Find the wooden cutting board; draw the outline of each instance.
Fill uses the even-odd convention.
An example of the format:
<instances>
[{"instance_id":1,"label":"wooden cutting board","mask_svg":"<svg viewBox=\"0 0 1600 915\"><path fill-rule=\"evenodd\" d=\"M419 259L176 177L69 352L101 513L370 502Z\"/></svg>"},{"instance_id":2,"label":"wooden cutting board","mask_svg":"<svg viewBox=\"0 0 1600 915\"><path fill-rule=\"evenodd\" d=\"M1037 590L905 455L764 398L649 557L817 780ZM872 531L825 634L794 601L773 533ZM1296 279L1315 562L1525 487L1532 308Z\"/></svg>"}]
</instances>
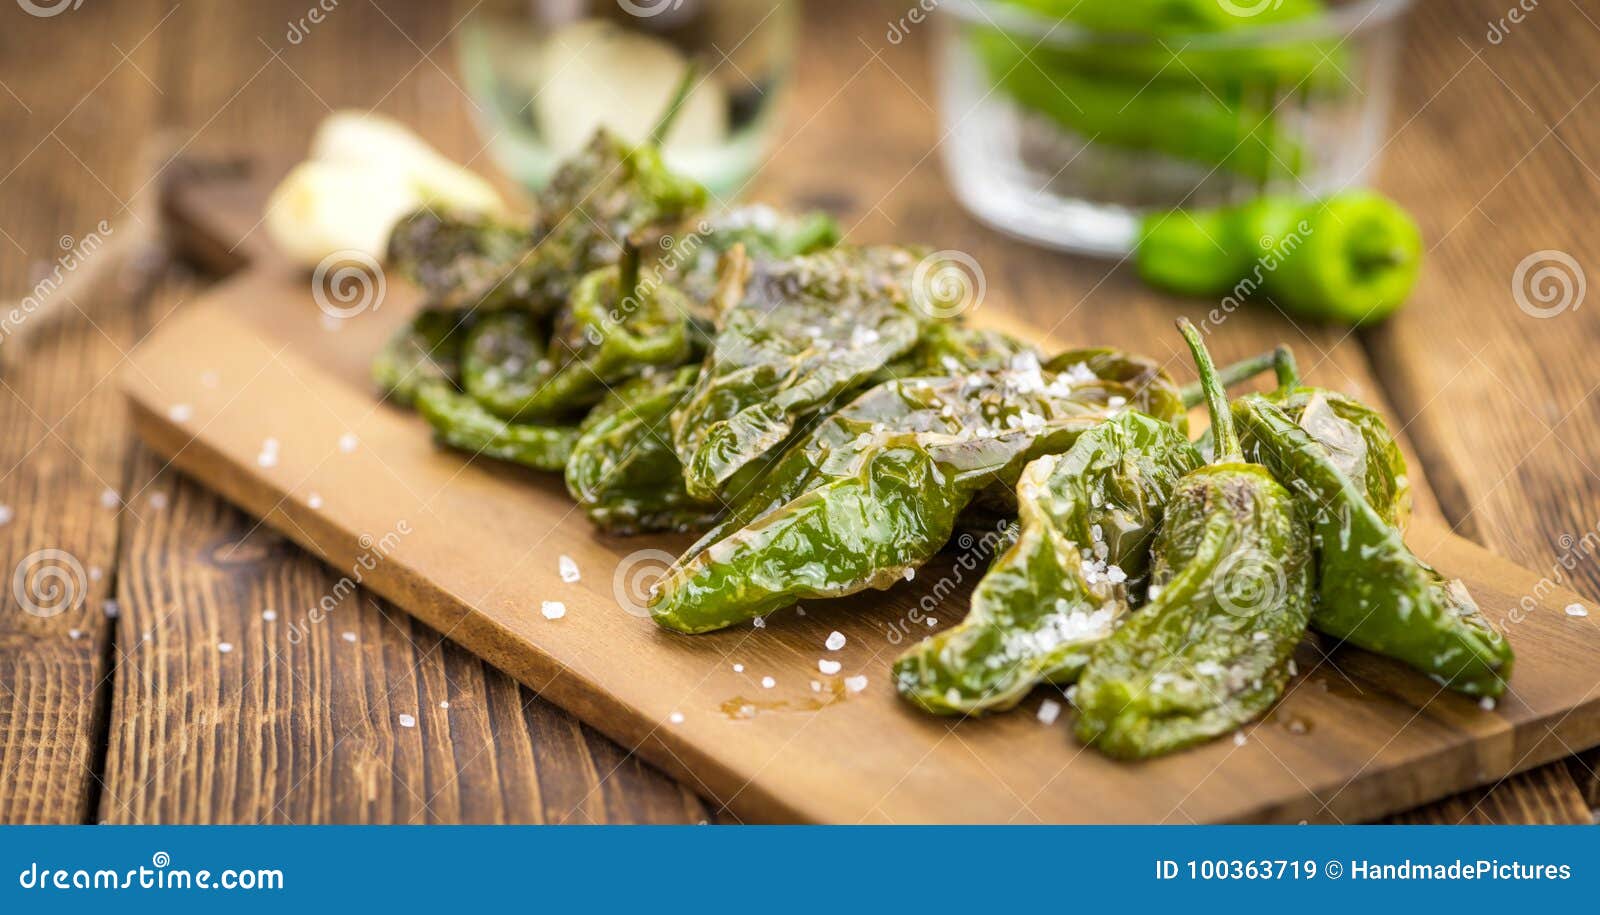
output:
<instances>
[{"instance_id":1,"label":"wooden cutting board","mask_svg":"<svg viewBox=\"0 0 1600 915\"><path fill-rule=\"evenodd\" d=\"M1070 738L1070 711L1048 726L1035 712L1052 693L1042 689L1011 714L959 723L920 714L897 700L888 666L908 642L956 623L989 555L983 541L962 542L896 589L783 611L754 626L693 638L659 631L636 607L642 584L688 541L679 537L610 538L597 535L565 495L561 480L437 449L417 416L379 403L366 379L371 355L416 305L400 281L387 282L377 306L335 322L317 308L309 276L276 260L257 232L261 190L247 182L209 181L179 186L171 208L192 249L211 262L249 265L163 323L132 355L122 380L142 435L158 452L367 588L371 588L748 821L867 822L1123 822L1350 821L1373 818L1471 788L1600 743L1600 630L1563 609L1580 599L1450 533L1436 521L1418 520L1407 540L1448 575L1461 576L1518 652L1509 694L1490 711L1388 661L1348 648L1326 656L1314 640L1301 645L1296 678L1281 705L1237 740L1225 740L1140 765L1112 762ZM330 624L316 607L279 608L281 650L292 652L306 627ZM574 560L581 578L566 582L557 568L562 555ZM841 662L840 674L825 677L816 664L822 658ZM541 611L548 600L564 604L565 615L551 620ZM838 652L823 645L835 629L847 638ZM844 681L862 675L867 686L853 693Z\"/></svg>"}]
</instances>

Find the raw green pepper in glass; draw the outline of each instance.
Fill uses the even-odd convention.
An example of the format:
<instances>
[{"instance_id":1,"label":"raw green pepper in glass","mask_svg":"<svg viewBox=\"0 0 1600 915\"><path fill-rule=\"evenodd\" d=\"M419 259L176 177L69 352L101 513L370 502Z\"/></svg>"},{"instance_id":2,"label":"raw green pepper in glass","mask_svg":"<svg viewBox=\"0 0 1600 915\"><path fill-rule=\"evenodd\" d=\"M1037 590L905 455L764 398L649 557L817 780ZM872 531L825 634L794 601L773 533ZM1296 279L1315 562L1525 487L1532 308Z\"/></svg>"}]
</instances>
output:
<instances>
[{"instance_id":1,"label":"raw green pepper in glass","mask_svg":"<svg viewBox=\"0 0 1600 915\"><path fill-rule=\"evenodd\" d=\"M1018 539L997 559L974 590L970 612L962 624L924 640L897 659L893 669L899 694L914 704L936 714L979 714L1010 709L1038 683L1067 684L1078 677L1094 644L1112 634L1147 575L1151 541L1178 480L1203 464L1200 454L1172 424L1130 410L1082 434L1065 454L1040 457L1027 466L1017 486L1021 530Z\"/></svg>"},{"instance_id":2,"label":"raw green pepper in glass","mask_svg":"<svg viewBox=\"0 0 1600 915\"><path fill-rule=\"evenodd\" d=\"M1265 298L1292 315L1359 325L1383 320L1406 301L1418 276L1422 254L1421 233L1407 214L1396 204L1376 192L1347 191L1316 202L1269 196L1238 207L1207 211L1150 213L1142 222L1134 256L1141 276L1154 286L1195 297L1225 297L1222 304L1236 306L1247 298Z\"/></svg>"},{"instance_id":3,"label":"raw green pepper in glass","mask_svg":"<svg viewBox=\"0 0 1600 915\"><path fill-rule=\"evenodd\" d=\"M1011 489L1029 459L1066 450L1077 436L1127 408L1108 401L1136 396L1125 385L1098 380L1077 381L1041 372L1036 363L1031 370L965 374L956 378L896 380L877 386L824 422L808 441L791 448L761 483L761 488L739 512L689 550L657 583L651 613L662 627L690 633L709 631L761 616L804 599L844 596L869 588L888 588L928 560L947 542L962 511L979 491L992 487Z\"/></svg>"},{"instance_id":4,"label":"raw green pepper in glass","mask_svg":"<svg viewBox=\"0 0 1600 915\"><path fill-rule=\"evenodd\" d=\"M696 502L685 492L681 464L672 448L668 416L692 388L700 366L693 365L636 378L617 388L586 417L566 466L565 478L569 494L598 528L613 535L661 531L683 532L703 529L716 521L719 506Z\"/></svg>"},{"instance_id":5,"label":"raw green pepper in glass","mask_svg":"<svg viewBox=\"0 0 1600 915\"><path fill-rule=\"evenodd\" d=\"M1217 458L1179 481L1154 544L1149 602L1097 646L1076 688L1077 736L1115 758L1144 758L1175 751L1225 733L1261 715L1279 698L1288 680L1291 657L1306 628L1312 606L1311 553L1308 531L1293 497L1263 466L1245 461L1216 372L1194 325L1180 321L1206 389Z\"/></svg>"},{"instance_id":6,"label":"raw green pepper in glass","mask_svg":"<svg viewBox=\"0 0 1600 915\"><path fill-rule=\"evenodd\" d=\"M722 322L693 393L672 415L675 447L684 466L687 490L695 498L708 502L740 492L804 421L838 397L864 385L880 368L913 349L927 320L910 302L912 273L920 255L902 247L838 248L803 257L753 263L737 245L725 258L717 298Z\"/></svg>"},{"instance_id":7,"label":"raw green pepper in glass","mask_svg":"<svg viewBox=\"0 0 1600 915\"><path fill-rule=\"evenodd\" d=\"M433 428L439 441L452 448L545 471L562 471L579 435L575 426L549 426L508 422L492 414L469 396L459 393L444 382L430 382L419 387L416 394L416 407Z\"/></svg>"},{"instance_id":8,"label":"raw green pepper in glass","mask_svg":"<svg viewBox=\"0 0 1600 915\"><path fill-rule=\"evenodd\" d=\"M1409 664L1449 688L1477 697L1501 696L1513 664L1512 647L1486 619L1462 582L1445 578L1409 550L1400 531L1378 507L1392 487L1379 487L1377 502L1369 497L1369 475L1351 476L1352 464L1333 450L1309 427L1304 427L1269 396L1250 395L1233 404L1234 417L1242 431L1250 453L1295 490L1311 520L1318 568L1318 593L1313 625L1319 632Z\"/></svg>"}]
</instances>

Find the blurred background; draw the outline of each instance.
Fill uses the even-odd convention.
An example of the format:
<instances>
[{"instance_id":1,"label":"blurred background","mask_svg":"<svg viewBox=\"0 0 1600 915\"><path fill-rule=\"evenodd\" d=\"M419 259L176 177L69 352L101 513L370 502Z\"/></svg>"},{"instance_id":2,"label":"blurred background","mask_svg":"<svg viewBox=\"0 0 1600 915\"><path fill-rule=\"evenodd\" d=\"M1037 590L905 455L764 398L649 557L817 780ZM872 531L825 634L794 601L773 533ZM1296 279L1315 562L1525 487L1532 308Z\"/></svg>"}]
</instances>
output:
<instances>
[{"instance_id":1,"label":"blurred background","mask_svg":"<svg viewBox=\"0 0 1600 915\"><path fill-rule=\"evenodd\" d=\"M968 254L980 269L988 307L1009 310L1065 339L1177 356L1170 318L1215 306L1165 298L1137 284L1117 245L1141 207L1226 202L1265 188L1319 193L1370 180L1412 212L1426 243L1423 275L1407 309L1364 330L1292 320L1269 308L1214 348L1226 360L1286 339L1314 379L1385 404L1424 469L1419 501L1461 533L1559 584L1600 600L1600 566L1586 545L1600 534L1600 383L1590 359L1600 328L1585 282L1600 255L1590 224L1600 190L1600 13L1574 0L1468 0L1356 5L1367 16L1260 47L1177 45L1144 70L1137 49L921 1L486 3L302 0L259 2L0 0L0 300L0 429L0 571L50 549L70 554L83 570L83 601L48 619L21 612L9 595L0 617L0 821L701 821L720 811L381 600L357 594L347 616L363 647L351 657L328 648L278 655L257 675L191 645L260 641L259 608L305 604L327 591L334 573L161 463L137 443L114 377L140 339L211 285L227 251L196 261L162 231L162 189L186 175L245 172L268 187L305 154L315 126L338 108L387 114L516 198L602 121L642 135L687 53L709 67L667 148L718 194L833 212L850 241L913 241ZM1599 754L1587 753L1410 815L1412 821L1589 822L1600 801ZM385 730L367 686L428 691L447 678L465 691L452 702L475 709L438 745ZM1052 112L983 50L994 35L1034 36L1026 50L1059 63L1051 88L1086 79L1067 109ZM1199 136L1221 105L1222 153L1170 144ZM1017 243L1013 235L1103 257ZM1128 98L1102 96L1113 85L1136 87ZM1325 85L1327 60L1349 59ZM1245 60L1259 70L1214 75ZM1106 77L1107 57L1131 69Z\"/></svg>"}]
</instances>

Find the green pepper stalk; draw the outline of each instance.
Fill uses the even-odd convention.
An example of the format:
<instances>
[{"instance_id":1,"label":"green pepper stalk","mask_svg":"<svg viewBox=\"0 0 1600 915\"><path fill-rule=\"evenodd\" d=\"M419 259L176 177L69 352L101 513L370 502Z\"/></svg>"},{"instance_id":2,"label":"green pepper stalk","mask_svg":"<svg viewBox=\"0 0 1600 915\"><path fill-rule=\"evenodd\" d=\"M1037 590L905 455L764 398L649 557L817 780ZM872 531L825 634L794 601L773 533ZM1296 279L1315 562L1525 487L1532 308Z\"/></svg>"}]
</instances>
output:
<instances>
[{"instance_id":1,"label":"green pepper stalk","mask_svg":"<svg viewBox=\"0 0 1600 915\"><path fill-rule=\"evenodd\" d=\"M1193 354L1206 392L1218 459L1182 478L1172 496L1154 546L1149 603L1096 648L1075 692L1078 737L1117 758L1141 758L1163 754L1215 737L1259 716L1278 700L1289 677L1290 658L1311 616L1310 538L1291 495L1262 466L1245 461L1215 369L1196 328L1185 319L1178 323Z\"/></svg>"},{"instance_id":2,"label":"green pepper stalk","mask_svg":"<svg viewBox=\"0 0 1600 915\"><path fill-rule=\"evenodd\" d=\"M1077 678L1096 643L1110 635L1128 612L1129 598L1142 585L1156 529L1177 482L1204 461L1175 425L1129 410L1084 433L1063 456L1042 456L1027 466L1017 487L1021 532L1015 542L999 556L974 591L969 615L961 624L920 642L894 663L896 688L909 702L936 714L980 714L1013 708L1038 682L1068 683Z\"/></svg>"},{"instance_id":3,"label":"green pepper stalk","mask_svg":"<svg viewBox=\"0 0 1600 915\"><path fill-rule=\"evenodd\" d=\"M1143 218L1133 252L1139 273L1150 285L1194 297L1222 297L1229 310L1248 298L1263 298L1295 316L1359 325L1382 321L1405 302L1417 280L1422 254L1421 232L1399 205L1374 191L1344 192L1319 201L1306 202L1277 197L1262 198L1241 206L1217 210L1159 212Z\"/></svg>"}]
</instances>

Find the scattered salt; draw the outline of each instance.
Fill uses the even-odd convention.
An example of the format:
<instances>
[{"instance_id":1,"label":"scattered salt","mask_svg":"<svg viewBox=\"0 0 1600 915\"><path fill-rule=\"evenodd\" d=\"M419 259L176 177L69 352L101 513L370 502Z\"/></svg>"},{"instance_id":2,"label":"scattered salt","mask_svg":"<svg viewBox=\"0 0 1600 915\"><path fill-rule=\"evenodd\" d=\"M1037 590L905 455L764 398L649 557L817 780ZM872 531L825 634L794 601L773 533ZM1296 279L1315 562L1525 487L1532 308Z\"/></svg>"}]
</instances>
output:
<instances>
[{"instance_id":1,"label":"scattered salt","mask_svg":"<svg viewBox=\"0 0 1600 915\"><path fill-rule=\"evenodd\" d=\"M0 527L11 522L14 517L14 510L8 505L0 505Z\"/></svg>"},{"instance_id":2,"label":"scattered salt","mask_svg":"<svg viewBox=\"0 0 1600 915\"><path fill-rule=\"evenodd\" d=\"M319 509L323 506L323 498L318 494L313 492L308 495L307 500L307 506L314 510Z\"/></svg>"},{"instance_id":3,"label":"scattered salt","mask_svg":"<svg viewBox=\"0 0 1600 915\"><path fill-rule=\"evenodd\" d=\"M732 668L736 673L742 673L745 669L743 664L739 663L735 663Z\"/></svg>"},{"instance_id":4,"label":"scattered salt","mask_svg":"<svg viewBox=\"0 0 1600 915\"><path fill-rule=\"evenodd\" d=\"M70 638L73 640L77 640L83 637L83 632L78 629L70 629L68 633Z\"/></svg>"},{"instance_id":5,"label":"scattered salt","mask_svg":"<svg viewBox=\"0 0 1600 915\"><path fill-rule=\"evenodd\" d=\"M193 416L193 409L191 405L183 403L171 405L168 411L168 416L173 422L182 423L189 421Z\"/></svg>"},{"instance_id":6,"label":"scattered salt","mask_svg":"<svg viewBox=\"0 0 1600 915\"><path fill-rule=\"evenodd\" d=\"M812 679L809 683L811 690L815 692L820 692L822 688L821 682Z\"/></svg>"},{"instance_id":7,"label":"scattered salt","mask_svg":"<svg viewBox=\"0 0 1600 915\"><path fill-rule=\"evenodd\" d=\"M669 721L674 724L681 724L684 720L684 716L681 712L675 711L669 714Z\"/></svg>"},{"instance_id":8,"label":"scattered salt","mask_svg":"<svg viewBox=\"0 0 1600 915\"><path fill-rule=\"evenodd\" d=\"M831 651L837 651L844 647L847 641L845 636L841 633L833 630L825 640L825 647Z\"/></svg>"},{"instance_id":9,"label":"scattered salt","mask_svg":"<svg viewBox=\"0 0 1600 915\"><path fill-rule=\"evenodd\" d=\"M541 611L544 617L551 620L562 618L566 613L566 608L563 602L557 601L543 601L541 604Z\"/></svg>"},{"instance_id":10,"label":"scattered salt","mask_svg":"<svg viewBox=\"0 0 1600 915\"><path fill-rule=\"evenodd\" d=\"M847 689L852 692L860 692L864 690L868 684L868 680L865 674L846 678L844 682Z\"/></svg>"},{"instance_id":11,"label":"scattered salt","mask_svg":"<svg viewBox=\"0 0 1600 915\"><path fill-rule=\"evenodd\" d=\"M903 577L905 581L911 581L915 578L916 572L915 568L908 567L903 570Z\"/></svg>"},{"instance_id":12,"label":"scattered salt","mask_svg":"<svg viewBox=\"0 0 1600 915\"><path fill-rule=\"evenodd\" d=\"M397 716L398 723L403 727L412 728L416 726L416 719L410 714L402 713Z\"/></svg>"},{"instance_id":13,"label":"scattered salt","mask_svg":"<svg viewBox=\"0 0 1600 915\"><path fill-rule=\"evenodd\" d=\"M930 617L925 620L927 626L931 628L936 626L938 623L938 619Z\"/></svg>"},{"instance_id":14,"label":"scattered salt","mask_svg":"<svg viewBox=\"0 0 1600 915\"><path fill-rule=\"evenodd\" d=\"M561 555L558 559L558 568L561 579L565 582L569 583L578 582L581 576L580 571L575 561L570 557L566 555Z\"/></svg>"},{"instance_id":15,"label":"scattered salt","mask_svg":"<svg viewBox=\"0 0 1600 915\"><path fill-rule=\"evenodd\" d=\"M355 643L357 640L357 634L352 631L344 631L342 635L343 640L349 643Z\"/></svg>"},{"instance_id":16,"label":"scattered salt","mask_svg":"<svg viewBox=\"0 0 1600 915\"><path fill-rule=\"evenodd\" d=\"M1496 701L1494 697L1486 696L1479 701L1480 708L1487 711L1491 711L1495 709L1496 705Z\"/></svg>"},{"instance_id":17,"label":"scattered salt","mask_svg":"<svg viewBox=\"0 0 1600 915\"><path fill-rule=\"evenodd\" d=\"M1055 723L1059 716L1061 711L1061 704L1051 699L1046 699L1041 702L1037 714L1038 721L1045 725L1051 725Z\"/></svg>"},{"instance_id":18,"label":"scattered salt","mask_svg":"<svg viewBox=\"0 0 1600 915\"><path fill-rule=\"evenodd\" d=\"M1573 617L1585 617L1589 614L1587 610L1581 603L1571 603L1565 609L1566 615Z\"/></svg>"},{"instance_id":19,"label":"scattered salt","mask_svg":"<svg viewBox=\"0 0 1600 915\"><path fill-rule=\"evenodd\" d=\"M359 438L353 433L346 433L340 436L337 443L340 451L347 453L355 451L359 444Z\"/></svg>"},{"instance_id":20,"label":"scattered salt","mask_svg":"<svg viewBox=\"0 0 1600 915\"><path fill-rule=\"evenodd\" d=\"M120 615L120 606L117 601L108 599L103 604L103 612L106 617L110 619L117 619Z\"/></svg>"},{"instance_id":21,"label":"scattered salt","mask_svg":"<svg viewBox=\"0 0 1600 915\"><path fill-rule=\"evenodd\" d=\"M217 644L217 650L222 653L230 653L233 649L234 646L229 642L221 642ZM149 637L148 632L145 638Z\"/></svg>"},{"instance_id":22,"label":"scattered salt","mask_svg":"<svg viewBox=\"0 0 1600 915\"><path fill-rule=\"evenodd\" d=\"M270 468L276 466L278 459L277 453L264 450L258 454L257 459L258 465L264 468Z\"/></svg>"},{"instance_id":23,"label":"scattered salt","mask_svg":"<svg viewBox=\"0 0 1600 915\"><path fill-rule=\"evenodd\" d=\"M261 615L262 619L269 622L275 621L278 615L276 611L272 609L265 609Z\"/></svg>"},{"instance_id":24,"label":"scattered salt","mask_svg":"<svg viewBox=\"0 0 1600 915\"><path fill-rule=\"evenodd\" d=\"M767 626L763 617L757 617L752 622L753 627L759 629L763 629Z\"/></svg>"},{"instance_id":25,"label":"scattered salt","mask_svg":"<svg viewBox=\"0 0 1600 915\"><path fill-rule=\"evenodd\" d=\"M159 511L165 509L168 504L168 497L166 493L162 492L156 492L151 494L148 501L150 506L153 510Z\"/></svg>"},{"instance_id":26,"label":"scattered salt","mask_svg":"<svg viewBox=\"0 0 1600 915\"><path fill-rule=\"evenodd\" d=\"M121 498L118 492L114 489L110 488L105 488L100 496L100 503L104 508L111 509L117 508L121 503Z\"/></svg>"},{"instance_id":27,"label":"scattered salt","mask_svg":"<svg viewBox=\"0 0 1600 915\"><path fill-rule=\"evenodd\" d=\"M439 708L442 709L447 710L450 708L450 704L448 700L441 700L439 703Z\"/></svg>"},{"instance_id":28,"label":"scattered salt","mask_svg":"<svg viewBox=\"0 0 1600 915\"><path fill-rule=\"evenodd\" d=\"M1233 738L1233 743L1237 746L1243 747L1247 741L1245 733L1241 730L1235 732Z\"/></svg>"},{"instance_id":29,"label":"scattered salt","mask_svg":"<svg viewBox=\"0 0 1600 915\"><path fill-rule=\"evenodd\" d=\"M841 662L824 659L819 659L818 664L818 668L820 672L826 675L835 675L841 670L842 666Z\"/></svg>"}]
</instances>

